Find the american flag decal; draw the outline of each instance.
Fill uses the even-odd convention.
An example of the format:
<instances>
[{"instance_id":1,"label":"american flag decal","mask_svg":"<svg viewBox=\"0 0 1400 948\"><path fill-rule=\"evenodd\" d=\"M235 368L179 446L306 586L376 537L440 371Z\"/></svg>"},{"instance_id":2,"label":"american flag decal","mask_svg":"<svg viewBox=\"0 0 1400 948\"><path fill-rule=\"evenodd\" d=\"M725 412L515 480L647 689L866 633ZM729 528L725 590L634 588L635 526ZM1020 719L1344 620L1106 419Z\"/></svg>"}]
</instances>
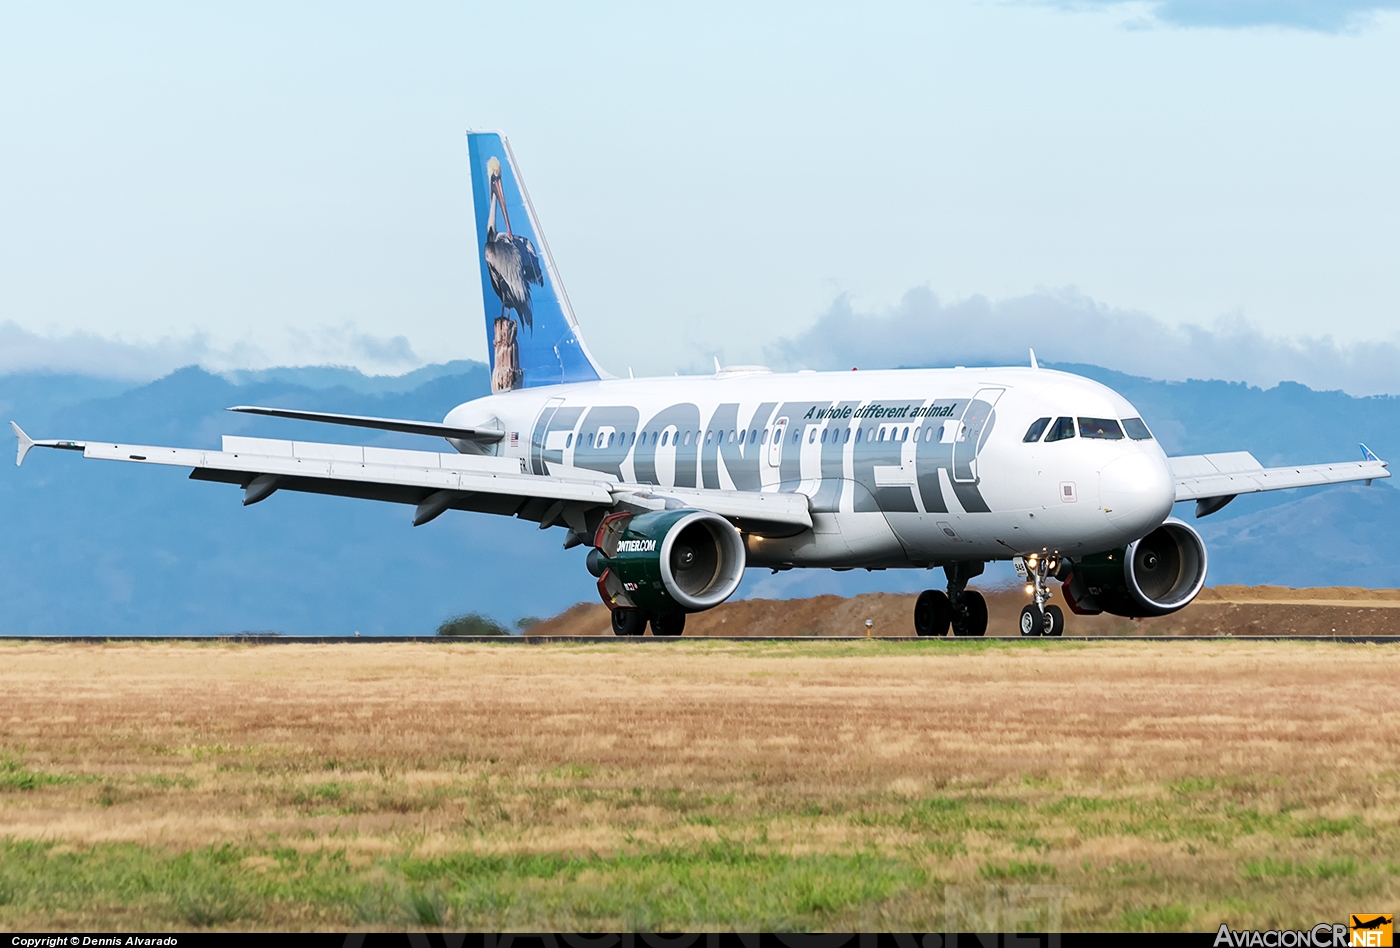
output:
<instances>
[{"instance_id":1,"label":"american flag decal","mask_svg":"<svg viewBox=\"0 0 1400 948\"><path fill-rule=\"evenodd\" d=\"M510 447L515 448L519 446L519 434L516 430L509 433L509 441Z\"/></svg>"}]
</instances>

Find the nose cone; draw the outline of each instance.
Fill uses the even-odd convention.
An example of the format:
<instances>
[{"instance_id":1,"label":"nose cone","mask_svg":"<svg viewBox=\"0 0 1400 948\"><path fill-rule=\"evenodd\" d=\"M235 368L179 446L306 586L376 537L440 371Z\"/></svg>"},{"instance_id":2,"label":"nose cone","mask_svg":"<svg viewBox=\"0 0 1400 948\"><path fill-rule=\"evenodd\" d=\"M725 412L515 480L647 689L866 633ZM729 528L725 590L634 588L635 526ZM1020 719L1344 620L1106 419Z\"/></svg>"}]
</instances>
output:
<instances>
[{"instance_id":1,"label":"nose cone","mask_svg":"<svg viewBox=\"0 0 1400 948\"><path fill-rule=\"evenodd\" d=\"M1157 527L1169 516L1175 499L1175 481L1165 457L1138 451L1115 459L1103 468L1100 475L1100 502L1106 516L1116 529L1133 538L1141 537Z\"/></svg>"}]
</instances>

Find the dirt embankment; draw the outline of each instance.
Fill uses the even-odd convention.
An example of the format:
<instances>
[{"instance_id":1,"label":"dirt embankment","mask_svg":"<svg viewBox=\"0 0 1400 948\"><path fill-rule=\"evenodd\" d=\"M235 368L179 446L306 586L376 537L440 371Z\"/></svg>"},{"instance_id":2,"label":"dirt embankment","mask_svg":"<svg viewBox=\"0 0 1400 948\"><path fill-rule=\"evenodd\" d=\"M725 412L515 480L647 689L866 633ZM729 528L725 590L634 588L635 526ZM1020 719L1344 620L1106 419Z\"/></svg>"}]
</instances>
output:
<instances>
[{"instance_id":1,"label":"dirt embankment","mask_svg":"<svg viewBox=\"0 0 1400 948\"><path fill-rule=\"evenodd\" d=\"M1354 587L1309 588L1222 586L1205 589L1192 604L1174 615L1152 619L1132 620L1111 616L1066 616L1067 635L1379 635L1400 634L1400 589L1371 590ZM686 635L865 635L867 618L873 621L874 636L912 636L913 595L876 593L847 598L828 595L805 599L732 601L687 617ZM612 635L608 610L600 603L581 603L531 629L531 635ZM1030 599L1018 589L984 590L989 609L988 636L1016 636L1018 612ZM1063 598L1056 593L1055 602L1064 608Z\"/></svg>"}]
</instances>

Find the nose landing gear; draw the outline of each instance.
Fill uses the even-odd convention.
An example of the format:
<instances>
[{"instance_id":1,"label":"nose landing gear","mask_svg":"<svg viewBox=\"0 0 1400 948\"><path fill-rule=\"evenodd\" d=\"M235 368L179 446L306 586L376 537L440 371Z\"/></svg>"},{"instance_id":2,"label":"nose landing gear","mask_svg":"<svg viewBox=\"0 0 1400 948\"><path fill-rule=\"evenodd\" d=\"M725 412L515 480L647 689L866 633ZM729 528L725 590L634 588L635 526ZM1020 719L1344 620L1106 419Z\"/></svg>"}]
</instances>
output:
<instances>
[{"instance_id":1,"label":"nose landing gear","mask_svg":"<svg viewBox=\"0 0 1400 948\"><path fill-rule=\"evenodd\" d=\"M1047 581L1057 574L1063 562L1057 554L1032 554L1017 562L1018 572L1024 571L1032 587L1034 602L1024 607L1019 618L1019 630L1022 637L1037 636L1061 636L1064 628L1064 614L1058 606L1046 604L1051 596Z\"/></svg>"},{"instance_id":2,"label":"nose landing gear","mask_svg":"<svg viewBox=\"0 0 1400 948\"><path fill-rule=\"evenodd\" d=\"M1019 621L1019 628L1022 636L1062 636L1064 625L1063 612L1055 605L1040 607L1030 604L1022 608Z\"/></svg>"}]
</instances>

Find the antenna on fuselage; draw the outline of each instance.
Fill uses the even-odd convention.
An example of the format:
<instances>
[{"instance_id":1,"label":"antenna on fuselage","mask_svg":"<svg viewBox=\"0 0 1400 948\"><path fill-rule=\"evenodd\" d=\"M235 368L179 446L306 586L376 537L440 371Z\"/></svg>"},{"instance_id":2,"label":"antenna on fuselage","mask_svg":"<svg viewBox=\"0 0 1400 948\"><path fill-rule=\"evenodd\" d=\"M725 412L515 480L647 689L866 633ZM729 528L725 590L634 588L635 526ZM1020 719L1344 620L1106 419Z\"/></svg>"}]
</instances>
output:
<instances>
[{"instance_id":1,"label":"antenna on fuselage","mask_svg":"<svg viewBox=\"0 0 1400 948\"><path fill-rule=\"evenodd\" d=\"M1038 362L1033 348L1029 348L1030 365L1033 370L1039 370Z\"/></svg>"}]
</instances>

